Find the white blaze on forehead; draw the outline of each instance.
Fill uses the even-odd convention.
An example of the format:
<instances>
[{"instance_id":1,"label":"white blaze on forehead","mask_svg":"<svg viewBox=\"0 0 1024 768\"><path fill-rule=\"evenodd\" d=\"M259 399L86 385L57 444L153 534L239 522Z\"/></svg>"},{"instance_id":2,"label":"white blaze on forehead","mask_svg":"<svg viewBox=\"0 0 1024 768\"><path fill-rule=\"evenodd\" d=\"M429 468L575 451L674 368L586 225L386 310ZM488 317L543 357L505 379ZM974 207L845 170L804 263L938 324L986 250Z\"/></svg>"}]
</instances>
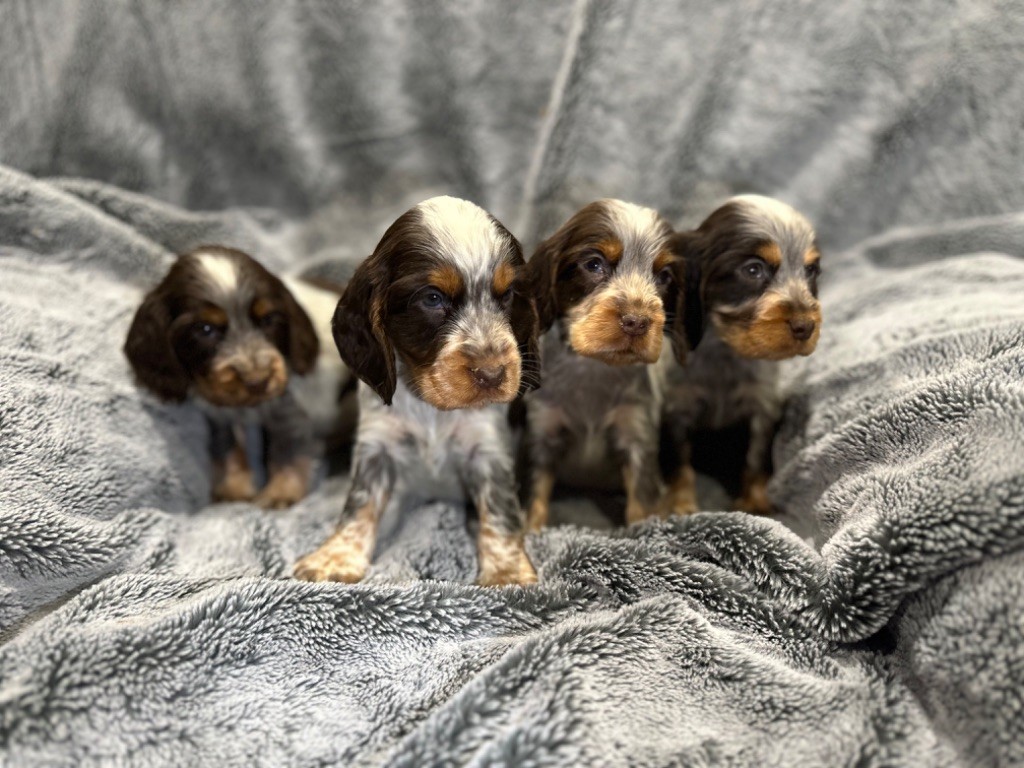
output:
<instances>
[{"instance_id":1,"label":"white blaze on forehead","mask_svg":"<svg viewBox=\"0 0 1024 768\"><path fill-rule=\"evenodd\" d=\"M239 279L237 262L233 259L221 254L199 252L196 256L197 262L204 275L212 285L226 293L234 292L237 288Z\"/></svg>"},{"instance_id":2,"label":"white blaze on forehead","mask_svg":"<svg viewBox=\"0 0 1024 768\"><path fill-rule=\"evenodd\" d=\"M803 216L791 206L778 199L754 194L746 194L733 197L729 202L733 202L759 210L763 214L782 220L803 220Z\"/></svg>"},{"instance_id":3,"label":"white blaze on forehead","mask_svg":"<svg viewBox=\"0 0 1024 768\"><path fill-rule=\"evenodd\" d=\"M449 196L442 196L426 200L417 207L423 218L423 223L435 238L442 255L453 263L471 283L479 279L488 279L502 252L508 245L508 239L484 210L473 203Z\"/></svg>"},{"instance_id":4,"label":"white blaze on forehead","mask_svg":"<svg viewBox=\"0 0 1024 768\"><path fill-rule=\"evenodd\" d=\"M623 251L620 267L635 263L649 270L653 263L654 259L664 246L667 239L667 227L656 210L614 199L605 199L600 201L614 233L622 241Z\"/></svg>"},{"instance_id":5,"label":"white blaze on forehead","mask_svg":"<svg viewBox=\"0 0 1024 768\"><path fill-rule=\"evenodd\" d=\"M803 255L813 244L815 236L813 228L808 220L794 208L779 200L765 196L749 194L737 196L727 202L737 204L753 236L765 236L776 242L785 255L792 255L802 261Z\"/></svg>"}]
</instances>

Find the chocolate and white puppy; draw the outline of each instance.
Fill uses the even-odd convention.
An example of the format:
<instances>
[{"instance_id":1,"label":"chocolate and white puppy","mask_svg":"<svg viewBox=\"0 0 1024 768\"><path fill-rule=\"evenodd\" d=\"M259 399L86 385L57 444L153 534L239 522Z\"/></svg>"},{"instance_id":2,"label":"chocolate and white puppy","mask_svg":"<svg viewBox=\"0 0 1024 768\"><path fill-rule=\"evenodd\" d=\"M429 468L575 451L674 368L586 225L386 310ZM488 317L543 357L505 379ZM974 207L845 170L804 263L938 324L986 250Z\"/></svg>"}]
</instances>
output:
<instances>
[{"instance_id":1,"label":"chocolate and white puppy","mask_svg":"<svg viewBox=\"0 0 1024 768\"><path fill-rule=\"evenodd\" d=\"M338 395L348 375L330 348L329 320L338 295L294 279L280 280L244 252L219 246L204 246L178 258L160 284L146 295L133 320L123 349L139 383L165 401L180 402L192 397L208 416L211 431L210 448L214 468L213 499L220 501L253 500L262 507L285 507L306 496L318 447L316 431L328 432L337 413ZM265 430L269 480L261 491L255 488L245 445L245 424L259 423Z\"/></svg>"},{"instance_id":2,"label":"chocolate and white puppy","mask_svg":"<svg viewBox=\"0 0 1024 768\"><path fill-rule=\"evenodd\" d=\"M527 445L531 466L529 524L534 531L547 523L550 499L556 480L588 488L626 488L626 521L633 524L657 513L661 486L657 457L662 393L652 365L661 356L666 319L665 304L674 309L685 302L674 266L676 258L668 247L671 229L656 211L613 199L602 199L583 208L539 246L527 266L528 280L537 303L543 338L544 385L527 397ZM689 343L683 325L683 314L674 311L668 321L679 328L672 336L677 359L684 360Z\"/></svg>"},{"instance_id":3,"label":"chocolate and white puppy","mask_svg":"<svg viewBox=\"0 0 1024 768\"><path fill-rule=\"evenodd\" d=\"M695 475L690 464L690 438L694 430L718 430L747 422L750 432L738 508L764 514L772 509L766 491L770 465L771 446L782 405L776 361L812 353L818 341L822 319L816 284L820 271L820 253L812 225L797 210L777 200L755 195L734 197L716 210L696 230L674 234L670 247L689 267L688 277L703 306L703 316L709 328L685 367L669 366L663 419L680 458L664 503L677 514L696 511Z\"/></svg>"},{"instance_id":4,"label":"chocolate and white puppy","mask_svg":"<svg viewBox=\"0 0 1024 768\"><path fill-rule=\"evenodd\" d=\"M525 518L516 495L506 403L537 382L537 321L532 299L519 293L514 281L524 262L520 244L499 222L472 202L440 196L421 203L395 220L371 256L360 266L341 299L334 318L334 337L342 357L360 379L360 413L351 485L337 532L295 566L296 576L309 580L360 581L370 564L378 523L388 504L409 512L427 500L473 500L479 516L479 584L533 583L537 577L524 549Z\"/></svg>"}]
</instances>

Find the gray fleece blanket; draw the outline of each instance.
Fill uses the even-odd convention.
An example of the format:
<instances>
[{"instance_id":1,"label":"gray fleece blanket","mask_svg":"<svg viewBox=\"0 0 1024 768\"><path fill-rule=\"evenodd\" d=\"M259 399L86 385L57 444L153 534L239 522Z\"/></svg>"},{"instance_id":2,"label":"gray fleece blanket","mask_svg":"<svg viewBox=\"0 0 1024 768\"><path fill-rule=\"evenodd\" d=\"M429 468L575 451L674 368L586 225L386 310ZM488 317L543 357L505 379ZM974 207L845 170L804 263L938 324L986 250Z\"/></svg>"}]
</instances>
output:
<instances>
[{"instance_id":1,"label":"gray fleece blanket","mask_svg":"<svg viewBox=\"0 0 1024 768\"><path fill-rule=\"evenodd\" d=\"M1024 56L1024 16L1017 2L607 2L194 2L10 2L0 8L0 734L0 765L1018 765L1024 762ZM534 588L481 589L470 584L477 565L463 510L434 505L386 527L367 584L306 584L289 579L291 564L330 531L348 486L345 476L325 477L310 497L285 513L209 503L204 421L194 407L161 405L134 387L119 350L134 306L178 251L209 241L247 249L274 269L331 271L368 253L390 219L417 200L443 190L492 209L529 247L583 202L609 195L657 206L680 225L694 224L728 193L749 191L780 196L817 223L825 255L825 328L815 356L785 365L789 402L777 444L772 495L786 523L721 510L620 531L598 509L570 499L560 509L562 523L527 542L541 579Z\"/></svg>"}]
</instances>

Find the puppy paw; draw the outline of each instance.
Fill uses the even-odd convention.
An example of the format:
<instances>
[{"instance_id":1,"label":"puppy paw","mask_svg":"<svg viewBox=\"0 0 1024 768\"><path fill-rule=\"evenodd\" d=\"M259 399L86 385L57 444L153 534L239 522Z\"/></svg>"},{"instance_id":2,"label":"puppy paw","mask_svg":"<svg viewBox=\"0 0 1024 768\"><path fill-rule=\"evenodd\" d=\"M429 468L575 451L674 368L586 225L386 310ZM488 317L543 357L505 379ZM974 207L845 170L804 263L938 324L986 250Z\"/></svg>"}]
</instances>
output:
<instances>
[{"instance_id":1,"label":"puppy paw","mask_svg":"<svg viewBox=\"0 0 1024 768\"><path fill-rule=\"evenodd\" d=\"M651 518L663 518L666 516L659 505L648 506L635 501L627 503L626 512L626 524L630 526L639 524Z\"/></svg>"},{"instance_id":2,"label":"puppy paw","mask_svg":"<svg viewBox=\"0 0 1024 768\"><path fill-rule=\"evenodd\" d=\"M737 509L753 514L766 515L773 512L773 506L767 494L768 477L764 475L758 475L744 482L743 494L736 500L735 505Z\"/></svg>"},{"instance_id":3,"label":"puppy paw","mask_svg":"<svg viewBox=\"0 0 1024 768\"><path fill-rule=\"evenodd\" d=\"M269 484L255 496L254 503L265 509L274 509L278 510L287 508L293 505L306 496L304 492L297 491L293 488L283 487L285 488L273 487Z\"/></svg>"},{"instance_id":4,"label":"puppy paw","mask_svg":"<svg viewBox=\"0 0 1024 768\"><path fill-rule=\"evenodd\" d=\"M523 565L505 569L492 569L482 570L477 581L478 585L486 587L495 587L511 585L526 585L536 583L538 579L534 568L527 560Z\"/></svg>"},{"instance_id":5,"label":"puppy paw","mask_svg":"<svg viewBox=\"0 0 1024 768\"><path fill-rule=\"evenodd\" d=\"M251 501L256 495L251 473L247 471L228 472L216 485L212 492L212 498L214 502L226 502Z\"/></svg>"},{"instance_id":6,"label":"puppy paw","mask_svg":"<svg viewBox=\"0 0 1024 768\"><path fill-rule=\"evenodd\" d=\"M325 550L321 548L305 556L296 563L293 572L296 578L307 581L330 581L348 583L356 583L362 580L369 566L368 559L353 551L343 552L333 548Z\"/></svg>"},{"instance_id":7,"label":"puppy paw","mask_svg":"<svg viewBox=\"0 0 1024 768\"><path fill-rule=\"evenodd\" d=\"M674 515L681 516L692 514L698 512L698 506L696 496L692 492L684 493L673 493L669 492L661 501L659 505L659 512L660 516L666 519Z\"/></svg>"},{"instance_id":8,"label":"puppy paw","mask_svg":"<svg viewBox=\"0 0 1024 768\"><path fill-rule=\"evenodd\" d=\"M266 509L283 509L295 504L306 496L308 488L308 475L298 467L286 466L272 473L266 486L256 495L254 500L257 505Z\"/></svg>"},{"instance_id":9,"label":"puppy paw","mask_svg":"<svg viewBox=\"0 0 1024 768\"><path fill-rule=\"evenodd\" d=\"M664 519L674 515L681 516L692 514L699 510L696 489L696 476L693 469L687 465L679 469L679 472L659 502L659 512Z\"/></svg>"},{"instance_id":10,"label":"puppy paw","mask_svg":"<svg viewBox=\"0 0 1024 768\"><path fill-rule=\"evenodd\" d=\"M477 582L480 586L493 587L509 585L524 585L537 583L537 574L520 542L508 542L502 547L493 547L488 551L481 552L480 570Z\"/></svg>"},{"instance_id":11,"label":"puppy paw","mask_svg":"<svg viewBox=\"0 0 1024 768\"><path fill-rule=\"evenodd\" d=\"M529 532L538 532L547 526L549 517L549 508L547 504L541 502L535 501L530 507L527 518L527 527Z\"/></svg>"}]
</instances>

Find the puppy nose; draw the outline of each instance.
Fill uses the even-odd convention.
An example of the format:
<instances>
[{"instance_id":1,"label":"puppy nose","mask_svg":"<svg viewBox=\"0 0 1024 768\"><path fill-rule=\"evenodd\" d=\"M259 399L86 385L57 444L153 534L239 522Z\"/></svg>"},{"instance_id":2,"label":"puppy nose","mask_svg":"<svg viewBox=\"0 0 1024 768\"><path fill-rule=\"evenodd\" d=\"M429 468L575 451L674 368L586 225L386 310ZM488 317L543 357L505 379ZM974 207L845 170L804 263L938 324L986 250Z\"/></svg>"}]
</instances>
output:
<instances>
[{"instance_id":1,"label":"puppy nose","mask_svg":"<svg viewBox=\"0 0 1024 768\"><path fill-rule=\"evenodd\" d=\"M620 325L624 333L631 336L638 337L643 336L649 328L651 322L649 317L633 314L627 314L620 317Z\"/></svg>"},{"instance_id":2,"label":"puppy nose","mask_svg":"<svg viewBox=\"0 0 1024 768\"><path fill-rule=\"evenodd\" d=\"M804 341L810 338L814 331L815 327L814 320L793 318L789 320L789 324L792 335L797 341Z\"/></svg>"},{"instance_id":3,"label":"puppy nose","mask_svg":"<svg viewBox=\"0 0 1024 768\"><path fill-rule=\"evenodd\" d=\"M269 377L251 377L242 379L246 390L251 394L262 394L267 390L269 383Z\"/></svg>"},{"instance_id":4,"label":"puppy nose","mask_svg":"<svg viewBox=\"0 0 1024 768\"><path fill-rule=\"evenodd\" d=\"M270 376L261 371L255 371L237 366L231 366L237 376L241 381L246 390L251 394L263 394L267 389L270 382Z\"/></svg>"},{"instance_id":5,"label":"puppy nose","mask_svg":"<svg viewBox=\"0 0 1024 768\"><path fill-rule=\"evenodd\" d=\"M492 389L500 387L506 379L506 367L503 365L493 367L477 368L471 370L474 380L479 387L486 389Z\"/></svg>"}]
</instances>

